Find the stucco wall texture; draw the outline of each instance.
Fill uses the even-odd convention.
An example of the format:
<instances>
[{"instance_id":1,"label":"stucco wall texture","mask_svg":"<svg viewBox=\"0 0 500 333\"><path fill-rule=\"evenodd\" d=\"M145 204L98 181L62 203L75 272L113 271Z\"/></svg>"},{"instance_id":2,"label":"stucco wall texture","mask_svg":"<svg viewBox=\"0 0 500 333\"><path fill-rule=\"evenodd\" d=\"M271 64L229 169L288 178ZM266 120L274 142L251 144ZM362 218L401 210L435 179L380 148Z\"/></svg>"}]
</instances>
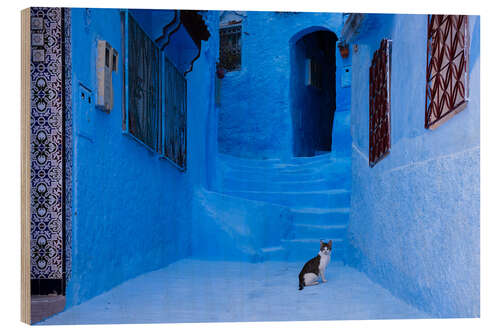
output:
<instances>
[{"instance_id":1,"label":"stucco wall texture","mask_svg":"<svg viewBox=\"0 0 500 333\"><path fill-rule=\"evenodd\" d=\"M470 100L466 109L453 117L435 130L424 129L425 111L425 92L427 15L370 15L368 22L378 29L364 30L352 44L358 44L359 51L353 55L351 132L352 136L352 175L351 214L349 229L351 239L350 264L365 272L396 295L425 311L439 317L477 317L480 313L479 286L480 169L479 54L479 17L469 15L470 43ZM377 49L382 38L392 38L392 57L391 150L387 157L370 169L368 160L369 137L369 68L373 52Z\"/></svg>"},{"instance_id":2,"label":"stucco wall texture","mask_svg":"<svg viewBox=\"0 0 500 333\"><path fill-rule=\"evenodd\" d=\"M215 65L212 61L218 53L218 35L207 42L202 42L202 52L191 73L187 74L188 86L188 168L186 172L181 172L167 161L161 159L122 131L122 60L120 11L116 9L72 9L72 43L73 61L73 96L75 115L74 119L73 210L72 274L67 287L67 307L80 303L126 280L145 272L162 267L176 260L190 255L191 209L194 188L207 183L206 170L213 170L212 162L205 152L211 146L205 142L217 124L207 116L215 112L213 102ZM77 113L86 107L79 95L81 84L90 90L93 97L96 86L95 64L97 44L98 39L107 40L119 53L118 71L113 74L114 107L109 114L100 111L91 104L89 121ZM216 15L211 11L206 17L213 35L213 25ZM154 31L145 27L146 32ZM141 16L136 18L141 24ZM164 26L169 21L161 21Z\"/></svg>"},{"instance_id":3,"label":"stucco wall texture","mask_svg":"<svg viewBox=\"0 0 500 333\"><path fill-rule=\"evenodd\" d=\"M291 44L309 32L327 29L340 36L344 16L340 13L288 13L266 12L246 12L242 23L241 52L241 70L228 72L221 83L221 102L218 133L219 151L226 154L257 159L272 158L290 158L293 154L293 140L290 95L290 60ZM341 70L336 70L337 86L337 109L348 109L349 87L341 88L340 83ZM343 59L336 49L337 69L350 63L350 58Z\"/></svg>"}]
</instances>

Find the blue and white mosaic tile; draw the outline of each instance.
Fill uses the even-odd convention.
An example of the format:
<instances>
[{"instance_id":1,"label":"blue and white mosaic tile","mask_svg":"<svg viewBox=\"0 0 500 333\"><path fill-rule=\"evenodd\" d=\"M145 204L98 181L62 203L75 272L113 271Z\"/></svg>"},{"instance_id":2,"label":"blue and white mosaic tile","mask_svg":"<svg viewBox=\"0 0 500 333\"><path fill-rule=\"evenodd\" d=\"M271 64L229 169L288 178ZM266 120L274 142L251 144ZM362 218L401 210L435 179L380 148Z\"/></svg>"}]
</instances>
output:
<instances>
[{"instance_id":1,"label":"blue and white mosaic tile","mask_svg":"<svg viewBox=\"0 0 500 333\"><path fill-rule=\"evenodd\" d=\"M63 15L63 8L31 8L31 24L32 46L31 71L31 231L31 279L62 279L64 275L64 243L72 244L63 238L64 228L64 214L68 214L68 209L71 192L65 189L64 177L71 177L71 154L65 154L65 147L70 153L71 143L71 126L63 126L63 121L71 123L71 95L67 91L71 76L71 68L63 65L71 63L68 29L68 25L63 23L63 17L67 17L64 21L69 21L70 15ZM66 228L71 230L70 223L66 223ZM66 249L66 253L70 253L70 249ZM70 267L66 262L66 270Z\"/></svg>"}]
</instances>

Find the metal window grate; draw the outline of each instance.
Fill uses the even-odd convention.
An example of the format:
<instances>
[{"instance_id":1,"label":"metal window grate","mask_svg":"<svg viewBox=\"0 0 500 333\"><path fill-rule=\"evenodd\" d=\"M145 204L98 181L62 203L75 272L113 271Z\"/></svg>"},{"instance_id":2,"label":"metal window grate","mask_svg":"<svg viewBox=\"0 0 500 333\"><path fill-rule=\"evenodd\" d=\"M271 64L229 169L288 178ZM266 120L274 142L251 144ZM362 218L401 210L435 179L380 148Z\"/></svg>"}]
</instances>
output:
<instances>
[{"instance_id":1,"label":"metal window grate","mask_svg":"<svg viewBox=\"0 0 500 333\"><path fill-rule=\"evenodd\" d=\"M219 56L220 60L220 63L225 70L230 71L239 70L241 67L241 25L220 28L220 52Z\"/></svg>"},{"instance_id":2,"label":"metal window grate","mask_svg":"<svg viewBox=\"0 0 500 333\"><path fill-rule=\"evenodd\" d=\"M426 88L426 99L425 128L436 128L454 114L463 110L467 104L468 96L467 68L468 62L468 42L467 29L468 21L467 16L461 15L428 15L428 30Z\"/></svg>"},{"instance_id":3,"label":"metal window grate","mask_svg":"<svg viewBox=\"0 0 500 333\"><path fill-rule=\"evenodd\" d=\"M147 35L129 13L123 12L122 17L123 38L126 42L123 46L126 50L124 54L124 94L123 105L127 108L123 114L122 129L136 140L156 153L170 161L182 171L186 170L187 150L187 82L185 78L168 58Z\"/></svg>"},{"instance_id":4,"label":"metal window grate","mask_svg":"<svg viewBox=\"0 0 500 333\"><path fill-rule=\"evenodd\" d=\"M128 130L133 136L156 152L161 152L161 115L160 82L160 52L158 48L154 43L140 27L129 13L128 20L128 109Z\"/></svg>"},{"instance_id":5,"label":"metal window grate","mask_svg":"<svg viewBox=\"0 0 500 333\"><path fill-rule=\"evenodd\" d=\"M389 153L390 149L390 87L391 65L391 40L383 39L378 50L374 53L370 69L369 110L370 116L369 161L370 167L372 167Z\"/></svg>"},{"instance_id":6,"label":"metal window grate","mask_svg":"<svg viewBox=\"0 0 500 333\"><path fill-rule=\"evenodd\" d=\"M164 156L177 165L181 170L185 170L186 166L187 140L187 103L186 99L187 95L187 83L184 77L165 56L164 67L164 101L165 109L164 126L165 130L164 141Z\"/></svg>"}]
</instances>

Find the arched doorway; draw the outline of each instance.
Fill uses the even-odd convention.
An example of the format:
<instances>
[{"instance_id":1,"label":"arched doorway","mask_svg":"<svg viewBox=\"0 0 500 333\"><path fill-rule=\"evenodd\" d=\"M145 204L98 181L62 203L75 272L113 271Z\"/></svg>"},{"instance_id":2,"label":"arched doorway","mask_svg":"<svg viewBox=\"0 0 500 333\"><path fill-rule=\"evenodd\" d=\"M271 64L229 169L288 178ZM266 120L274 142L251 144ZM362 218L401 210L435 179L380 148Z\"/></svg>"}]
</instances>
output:
<instances>
[{"instance_id":1,"label":"arched doorway","mask_svg":"<svg viewBox=\"0 0 500 333\"><path fill-rule=\"evenodd\" d=\"M334 32L323 29L306 33L298 38L292 38L290 42L291 58L290 94L291 100L291 111L293 131L293 156L313 156L331 151L332 139L332 130L336 101L336 91L335 74L336 70L335 47L338 39Z\"/></svg>"}]
</instances>

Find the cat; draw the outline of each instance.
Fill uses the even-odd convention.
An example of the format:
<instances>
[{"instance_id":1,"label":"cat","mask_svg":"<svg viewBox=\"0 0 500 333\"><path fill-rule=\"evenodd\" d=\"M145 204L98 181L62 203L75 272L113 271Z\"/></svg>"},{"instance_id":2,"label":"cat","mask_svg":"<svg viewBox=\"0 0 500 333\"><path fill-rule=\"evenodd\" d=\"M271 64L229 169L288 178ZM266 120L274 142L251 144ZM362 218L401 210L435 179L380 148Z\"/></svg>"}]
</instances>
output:
<instances>
[{"instance_id":1,"label":"cat","mask_svg":"<svg viewBox=\"0 0 500 333\"><path fill-rule=\"evenodd\" d=\"M301 271L299 275L299 290L303 290L304 286L309 286L318 284L319 277L321 277L323 283L327 281L324 276L326 268L329 263L331 258L332 244L332 239L328 243L324 243L321 239L320 242L320 250L317 256L309 260L304 266Z\"/></svg>"}]
</instances>

